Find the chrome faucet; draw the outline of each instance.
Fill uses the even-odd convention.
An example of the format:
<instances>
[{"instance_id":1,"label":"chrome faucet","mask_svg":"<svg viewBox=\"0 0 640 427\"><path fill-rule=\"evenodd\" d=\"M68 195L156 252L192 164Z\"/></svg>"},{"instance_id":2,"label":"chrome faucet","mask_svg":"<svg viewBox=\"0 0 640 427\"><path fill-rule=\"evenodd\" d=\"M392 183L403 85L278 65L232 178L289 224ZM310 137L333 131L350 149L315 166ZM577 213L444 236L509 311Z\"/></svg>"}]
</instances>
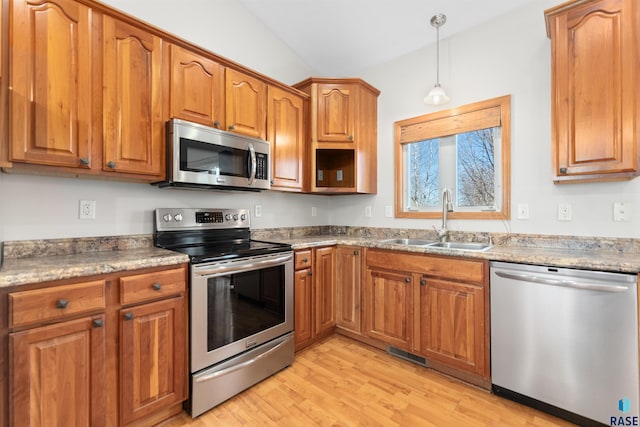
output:
<instances>
[{"instance_id":1,"label":"chrome faucet","mask_svg":"<svg viewBox=\"0 0 640 427\"><path fill-rule=\"evenodd\" d=\"M437 229L434 225L434 229L439 237L441 242L446 242L448 239L448 230L446 225L447 221L447 212L453 212L453 204L451 200L451 193L449 189L445 188L442 194L442 224L440 229Z\"/></svg>"}]
</instances>

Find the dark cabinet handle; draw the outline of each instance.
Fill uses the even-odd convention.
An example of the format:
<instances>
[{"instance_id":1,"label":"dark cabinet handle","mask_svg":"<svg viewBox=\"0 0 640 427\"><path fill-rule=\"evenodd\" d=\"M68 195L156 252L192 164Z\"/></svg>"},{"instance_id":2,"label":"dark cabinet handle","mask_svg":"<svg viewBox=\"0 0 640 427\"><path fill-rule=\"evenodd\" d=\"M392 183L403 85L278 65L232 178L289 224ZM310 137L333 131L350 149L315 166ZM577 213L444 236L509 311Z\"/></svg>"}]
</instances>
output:
<instances>
[{"instance_id":1,"label":"dark cabinet handle","mask_svg":"<svg viewBox=\"0 0 640 427\"><path fill-rule=\"evenodd\" d=\"M309 270L308 276L312 276L313 274L311 270Z\"/></svg>"},{"instance_id":2,"label":"dark cabinet handle","mask_svg":"<svg viewBox=\"0 0 640 427\"><path fill-rule=\"evenodd\" d=\"M68 305L69 301L65 299L58 299L56 303L56 308L61 309L66 309Z\"/></svg>"},{"instance_id":3,"label":"dark cabinet handle","mask_svg":"<svg viewBox=\"0 0 640 427\"><path fill-rule=\"evenodd\" d=\"M359 254L359 251L358 250L354 250L353 254L356 256L360 255Z\"/></svg>"},{"instance_id":4,"label":"dark cabinet handle","mask_svg":"<svg viewBox=\"0 0 640 427\"><path fill-rule=\"evenodd\" d=\"M107 164L107 167L111 169L115 169L116 165L117 164L113 161L109 161Z\"/></svg>"},{"instance_id":5,"label":"dark cabinet handle","mask_svg":"<svg viewBox=\"0 0 640 427\"><path fill-rule=\"evenodd\" d=\"M217 128L220 126L220 122L217 120L216 120L213 122L213 126Z\"/></svg>"},{"instance_id":6,"label":"dark cabinet handle","mask_svg":"<svg viewBox=\"0 0 640 427\"><path fill-rule=\"evenodd\" d=\"M228 129L231 130L235 130L235 126L232 124L230 124Z\"/></svg>"},{"instance_id":7,"label":"dark cabinet handle","mask_svg":"<svg viewBox=\"0 0 640 427\"><path fill-rule=\"evenodd\" d=\"M87 158L80 158L79 160L81 165L89 165L89 159Z\"/></svg>"},{"instance_id":8,"label":"dark cabinet handle","mask_svg":"<svg viewBox=\"0 0 640 427\"><path fill-rule=\"evenodd\" d=\"M566 174L567 172L567 168L565 167L561 167L560 169L560 173L562 174Z\"/></svg>"},{"instance_id":9,"label":"dark cabinet handle","mask_svg":"<svg viewBox=\"0 0 640 427\"><path fill-rule=\"evenodd\" d=\"M349 135L349 140L352 141L354 140L354 136L353 135Z\"/></svg>"},{"instance_id":10,"label":"dark cabinet handle","mask_svg":"<svg viewBox=\"0 0 640 427\"><path fill-rule=\"evenodd\" d=\"M162 290L161 289L161 284L159 283L154 283L151 285L153 290L158 291Z\"/></svg>"},{"instance_id":11,"label":"dark cabinet handle","mask_svg":"<svg viewBox=\"0 0 640 427\"><path fill-rule=\"evenodd\" d=\"M102 319L94 319L92 322L92 326L95 328L102 327L103 325L104 324Z\"/></svg>"},{"instance_id":12,"label":"dark cabinet handle","mask_svg":"<svg viewBox=\"0 0 640 427\"><path fill-rule=\"evenodd\" d=\"M273 185L274 185L274 180L270 180L270 184Z\"/></svg>"},{"instance_id":13,"label":"dark cabinet handle","mask_svg":"<svg viewBox=\"0 0 640 427\"><path fill-rule=\"evenodd\" d=\"M133 313L129 312L127 312L126 314L125 312L124 319L127 320L132 320L134 316Z\"/></svg>"},{"instance_id":14,"label":"dark cabinet handle","mask_svg":"<svg viewBox=\"0 0 640 427\"><path fill-rule=\"evenodd\" d=\"M303 263L307 263L308 262L308 258L304 258L303 261Z\"/></svg>"},{"instance_id":15,"label":"dark cabinet handle","mask_svg":"<svg viewBox=\"0 0 640 427\"><path fill-rule=\"evenodd\" d=\"M405 279L405 283L409 283L411 282L411 278L410 277L406 277Z\"/></svg>"},{"instance_id":16,"label":"dark cabinet handle","mask_svg":"<svg viewBox=\"0 0 640 427\"><path fill-rule=\"evenodd\" d=\"M420 285L423 286L427 285L426 284L426 280L425 279L421 279L420 281Z\"/></svg>"}]
</instances>

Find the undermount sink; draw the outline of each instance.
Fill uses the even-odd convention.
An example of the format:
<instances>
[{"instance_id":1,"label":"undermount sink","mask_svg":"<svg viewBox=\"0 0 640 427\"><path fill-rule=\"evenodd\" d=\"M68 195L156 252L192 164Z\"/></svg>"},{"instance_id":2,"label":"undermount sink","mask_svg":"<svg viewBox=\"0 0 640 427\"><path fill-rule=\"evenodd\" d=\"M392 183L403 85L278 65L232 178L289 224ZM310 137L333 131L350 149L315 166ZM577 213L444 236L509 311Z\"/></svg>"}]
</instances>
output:
<instances>
[{"instance_id":1,"label":"undermount sink","mask_svg":"<svg viewBox=\"0 0 640 427\"><path fill-rule=\"evenodd\" d=\"M434 240L417 239L405 238L396 238L392 239L382 240L381 243L392 244L406 245L415 246L426 246L434 243Z\"/></svg>"},{"instance_id":2,"label":"undermount sink","mask_svg":"<svg viewBox=\"0 0 640 427\"><path fill-rule=\"evenodd\" d=\"M487 250L493 246L489 244L478 243L472 242L436 242L426 245L431 248L437 248L457 250L478 251L482 251Z\"/></svg>"}]
</instances>

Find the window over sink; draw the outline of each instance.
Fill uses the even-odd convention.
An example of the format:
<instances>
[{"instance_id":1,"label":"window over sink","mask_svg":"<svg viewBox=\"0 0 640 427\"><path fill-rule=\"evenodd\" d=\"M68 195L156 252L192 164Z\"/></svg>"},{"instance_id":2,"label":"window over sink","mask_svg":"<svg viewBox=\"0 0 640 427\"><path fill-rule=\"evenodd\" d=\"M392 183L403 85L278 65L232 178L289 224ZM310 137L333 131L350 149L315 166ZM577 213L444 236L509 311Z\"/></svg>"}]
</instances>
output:
<instances>
[{"instance_id":1,"label":"window over sink","mask_svg":"<svg viewBox=\"0 0 640 427\"><path fill-rule=\"evenodd\" d=\"M445 187L452 191L454 210L448 216L453 219L510 219L510 95L492 99L399 121L394 124L395 144L395 216L407 218L440 218L442 207L441 196Z\"/></svg>"}]
</instances>

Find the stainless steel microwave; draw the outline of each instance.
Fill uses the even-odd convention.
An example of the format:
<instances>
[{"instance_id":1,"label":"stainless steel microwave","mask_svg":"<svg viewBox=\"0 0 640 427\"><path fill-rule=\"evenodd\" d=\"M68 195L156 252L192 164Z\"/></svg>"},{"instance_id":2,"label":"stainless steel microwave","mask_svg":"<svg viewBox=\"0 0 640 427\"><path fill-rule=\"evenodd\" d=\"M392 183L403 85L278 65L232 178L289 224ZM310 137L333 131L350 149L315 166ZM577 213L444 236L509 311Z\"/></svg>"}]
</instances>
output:
<instances>
[{"instance_id":1,"label":"stainless steel microwave","mask_svg":"<svg viewBox=\"0 0 640 427\"><path fill-rule=\"evenodd\" d=\"M269 169L269 142L174 118L167 122L167 181L153 183L161 187L180 187L206 189L221 189L259 191L270 188Z\"/></svg>"}]
</instances>

